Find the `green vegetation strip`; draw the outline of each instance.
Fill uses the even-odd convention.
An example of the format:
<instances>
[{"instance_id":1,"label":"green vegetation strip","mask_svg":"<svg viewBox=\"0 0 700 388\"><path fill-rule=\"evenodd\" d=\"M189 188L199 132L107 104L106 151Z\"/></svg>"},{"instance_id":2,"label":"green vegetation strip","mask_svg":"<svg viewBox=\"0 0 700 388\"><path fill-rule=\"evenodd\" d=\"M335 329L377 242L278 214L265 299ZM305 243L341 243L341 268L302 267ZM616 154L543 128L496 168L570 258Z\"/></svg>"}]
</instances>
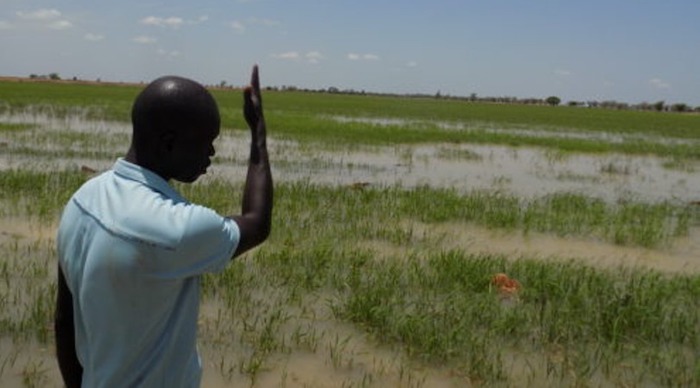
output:
<instances>
[{"instance_id":1,"label":"green vegetation strip","mask_svg":"<svg viewBox=\"0 0 700 388\"><path fill-rule=\"evenodd\" d=\"M353 238L370 239L382 236L399 245L413 237L411 230L404 230L398 225L405 220L427 223L464 222L493 228L547 233L563 236L594 237L618 244L653 247L670 242L672 238L687 235L689 226L700 222L697 207L688 204L623 202L615 204L573 193L559 193L526 201L515 196L491 191L479 191L463 194L455 190L424 187L409 189L394 187L354 189L346 186L328 186L299 182L278 184L276 195L277 199L276 225L292 232L298 227L299 222L323 226L324 236L345 235L350 232ZM56 214L74 191L88 176L76 169L59 172L45 172L13 169L0 172L0 193L5 203L24 204L27 214L36 215ZM206 184L177 186L196 202L207 203L227 215L237 210L227 209L237 188L224 180L215 180ZM19 212L16 206L5 207L4 213Z\"/></svg>"},{"instance_id":2,"label":"green vegetation strip","mask_svg":"<svg viewBox=\"0 0 700 388\"><path fill-rule=\"evenodd\" d=\"M24 130L34 127L31 125L27 124L5 123L0 122L0 132L6 131L7 132L15 132Z\"/></svg>"},{"instance_id":3,"label":"green vegetation strip","mask_svg":"<svg viewBox=\"0 0 700 388\"><path fill-rule=\"evenodd\" d=\"M271 135L306 142L327 144L409 144L442 142L536 146L579 152L617 152L633 154L648 154L685 159L700 159L700 115L582 108L493 104L438 99L267 91L264 96ZM61 116L78 114L91 118L129 122L132 100L142 87L133 85L94 85L58 83L1 82L0 87L0 114L32 110L37 113ZM212 90L220 105L224 127L240 130L246 128L241 112L242 99L240 90ZM562 138L561 133L583 132L589 133L612 134L630 138L623 141L613 141L602 138ZM399 121L390 125L348 121L340 123L335 117ZM445 130L444 124L467 128L463 130Z\"/></svg>"},{"instance_id":4,"label":"green vegetation strip","mask_svg":"<svg viewBox=\"0 0 700 388\"><path fill-rule=\"evenodd\" d=\"M27 216L50 220L58 216L66 203L75 190L86 180L87 176L76 170L54 171L35 171L18 169L0 171L0 216Z\"/></svg>"},{"instance_id":5,"label":"green vegetation strip","mask_svg":"<svg viewBox=\"0 0 700 388\"><path fill-rule=\"evenodd\" d=\"M700 222L700 215L694 206L687 204L622 202L617 204L609 204L602 200L571 193L559 193L526 201L515 196L491 191L479 191L463 194L455 190L424 187L409 189L397 187L354 189L346 186L334 187L301 182L278 185L276 189L277 209L276 225L293 234L298 225L323 225L320 231L311 235L333 238L349 234L355 239L371 239L382 236L399 245L411 240L414 236L412 229L404 230L399 224L406 220L427 223L464 222L496 229L519 230L524 233L537 232L566 236L593 237L619 244L652 247L667 243L673 238L687 235L689 226ZM224 204L228 202L231 189L225 181L214 181L207 185L181 186L190 196L204 201Z\"/></svg>"}]
</instances>

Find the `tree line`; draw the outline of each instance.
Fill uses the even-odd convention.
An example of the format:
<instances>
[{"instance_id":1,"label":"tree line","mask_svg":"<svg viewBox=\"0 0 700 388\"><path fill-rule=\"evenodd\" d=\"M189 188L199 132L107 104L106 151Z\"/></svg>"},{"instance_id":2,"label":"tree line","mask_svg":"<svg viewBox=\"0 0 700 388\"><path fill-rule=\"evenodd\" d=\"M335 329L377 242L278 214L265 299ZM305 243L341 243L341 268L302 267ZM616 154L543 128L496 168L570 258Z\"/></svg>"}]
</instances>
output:
<instances>
[{"instance_id":1,"label":"tree line","mask_svg":"<svg viewBox=\"0 0 700 388\"><path fill-rule=\"evenodd\" d=\"M382 93L368 92L364 90L342 89L331 87L324 89L309 89L286 85L284 86L268 86L266 90L277 91L297 91L317 93L384 96L418 98L431 98L475 102L501 104L512 104L554 106L562 105L562 100L557 96L549 96L545 98L522 98L506 96L499 97L478 96L475 92L467 96L454 96L438 92L434 94L417 93L411 94ZM572 101L565 102L565 106L576 107L621 110L629 110L688 113L693 112L700 113L700 106L693 107L685 103L668 104L664 101L644 102L633 104L611 100L597 101L593 100L587 101Z\"/></svg>"},{"instance_id":2,"label":"tree line","mask_svg":"<svg viewBox=\"0 0 700 388\"><path fill-rule=\"evenodd\" d=\"M421 93L408 94L386 93L366 92L365 90L343 89L332 87L317 89L299 88L295 86L283 85L285 86L267 86L265 90L276 91L297 91L317 93L384 96L418 98L430 98L501 104L512 104L554 106L562 105L562 100L557 96L549 96L545 98L520 98L507 96L503 97L483 97L473 93L468 96L454 96L447 94L443 94L439 91L432 95ZM611 100L599 101L572 101L566 102L565 106L619 110L630 110L687 113L691 112L700 113L700 106L693 107L685 103L668 104L664 101L644 102L633 104ZM41 74L31 74L28 78L36 80L62 80L58 73ZM210 86L220 88L237 88L232 85L228 85L226 81L222 81L218 84ZM73 81L78 80L74 76Z\"/></svg>"}]
</instances>

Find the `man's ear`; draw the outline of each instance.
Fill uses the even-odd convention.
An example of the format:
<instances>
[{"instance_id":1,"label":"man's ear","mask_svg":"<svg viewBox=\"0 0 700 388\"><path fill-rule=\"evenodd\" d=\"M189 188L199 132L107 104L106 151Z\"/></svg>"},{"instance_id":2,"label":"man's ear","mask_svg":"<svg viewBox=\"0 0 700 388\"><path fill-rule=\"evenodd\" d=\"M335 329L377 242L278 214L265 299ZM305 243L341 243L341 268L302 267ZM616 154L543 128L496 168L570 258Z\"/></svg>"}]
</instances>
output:
<instances>
[{"instance_id":1,"label":"man's ear","mask_svg":"<svg viewBox=\"0 0 700 388\"><path fill-rule=\"evenodd\" d=\"M169 151L167 152L172 152L175 147L176 135L176 133L172 130L166 130L160 134L160 142L164 150Z\"/></svg>"}]
</instances>

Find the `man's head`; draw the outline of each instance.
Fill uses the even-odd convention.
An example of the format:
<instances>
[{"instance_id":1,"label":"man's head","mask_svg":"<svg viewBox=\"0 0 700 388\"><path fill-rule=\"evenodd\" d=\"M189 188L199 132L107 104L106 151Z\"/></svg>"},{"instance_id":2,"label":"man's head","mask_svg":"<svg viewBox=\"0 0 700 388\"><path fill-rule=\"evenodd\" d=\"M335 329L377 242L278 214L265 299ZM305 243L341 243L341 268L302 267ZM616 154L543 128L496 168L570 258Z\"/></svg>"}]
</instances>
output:
<instances>
[{"instance_id":1,"label":"man's head","mask_svg":"<svg viewBox=\"0 0 700 388\"><path fill-rule=\"evenodd\" d=\"M213 141L219 135L220 117L217 105L210 93L199 83L182 77L166 76L157 79L148 85L137 97L132 108L132 116L133 134L131 147L127 159L155 172L166 180L173 179L184 182L192 182L204 173L211 162L210 157L214 155Z\"/></svg>"}]
</instances>

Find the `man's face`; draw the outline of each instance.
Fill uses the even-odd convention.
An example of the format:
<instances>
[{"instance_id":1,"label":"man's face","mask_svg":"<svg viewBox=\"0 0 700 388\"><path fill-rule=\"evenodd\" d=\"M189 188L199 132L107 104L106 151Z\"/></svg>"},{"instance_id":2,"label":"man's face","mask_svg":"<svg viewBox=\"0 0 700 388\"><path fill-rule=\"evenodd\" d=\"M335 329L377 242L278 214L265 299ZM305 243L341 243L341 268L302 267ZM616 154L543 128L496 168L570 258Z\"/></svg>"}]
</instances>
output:
<instances>
[{"instance_id":1,"label":"man's face","mask_svg":"<svg viewBox=\"0 0 700 388\"><path fill-rule=\"evenodd\" d=\"M211 158L215 153L213 143L219 134L219 130L218 126L211 126L178 131L173 142L173 148L171 152L172 160L172 179L183 182L188 183L194 182L204 173L211 163Z\"/></svg>"}]
</instances>

